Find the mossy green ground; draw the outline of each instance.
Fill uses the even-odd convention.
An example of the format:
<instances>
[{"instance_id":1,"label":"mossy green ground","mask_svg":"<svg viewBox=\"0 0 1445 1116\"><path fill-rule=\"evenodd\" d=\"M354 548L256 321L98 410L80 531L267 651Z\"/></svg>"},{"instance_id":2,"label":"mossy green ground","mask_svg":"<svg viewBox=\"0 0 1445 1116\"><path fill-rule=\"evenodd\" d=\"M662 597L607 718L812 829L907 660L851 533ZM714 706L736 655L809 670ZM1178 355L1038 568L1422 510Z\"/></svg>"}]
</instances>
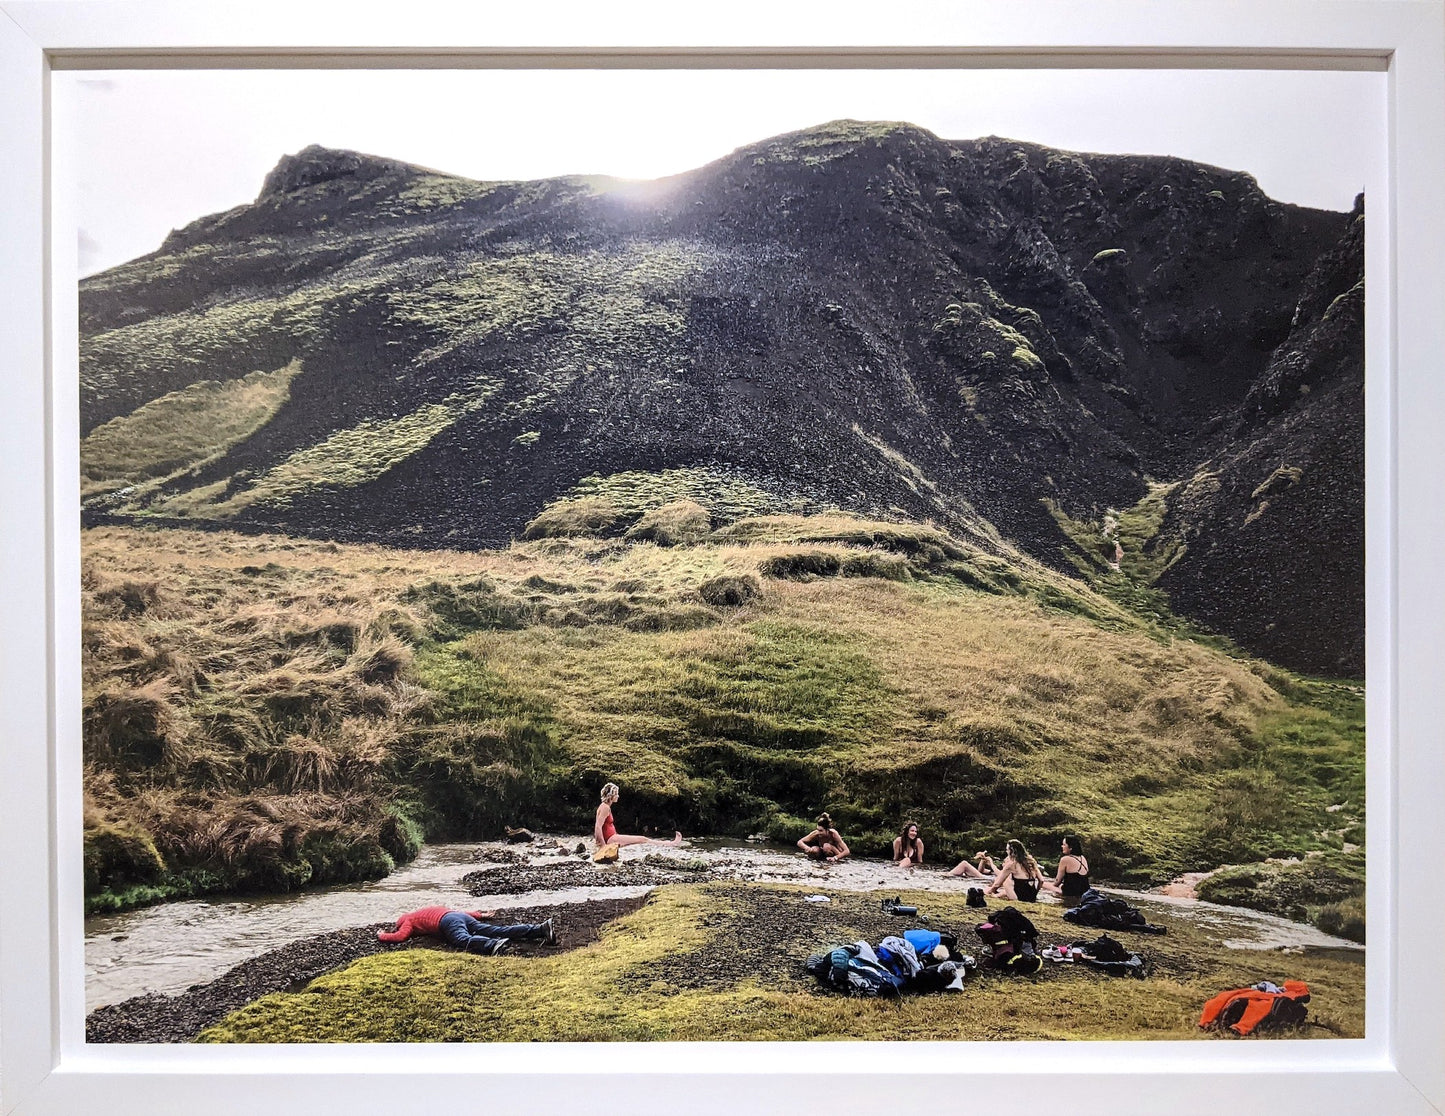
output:
<instances>
[{"instance_id":1,"label":"mossy green ground","mask_svg":"<svg viewBox=\"0 0 1445 1116\"><path fill-rule=\"evenodd\" d=\"M347 1042L899 1039L1196 1039L1203 1001L1220 990L1266 979L1304 979L1313 992L1308 1024L1287 1033L1292 1038L1360 1037L1364 1027L1364 965L1323 955L1290 956L1225 949L1201 929L1170 918L1168 937L1127 936L1129 947L1147 953L1154 971L1144 980L1106 976L1081 966L1048 965L1037 977L1013 978L986 972L968 982L964 993L905 997L901 1002L862 1000L821 992L800 966L809 953L861 937L880 938L876 897L841 893L827 910L802 913L804 890L761 885L673 885L657 889L643 908L607 928L598 943L556 957L490 958L430 951L406 951L371 957L315 981L300 993L271 995L235 1013L200 1036L206 1042ZM931 913L933 926L954 928L968 949L978 914L957 895L904 893ZM1029 906L1042 943L1097 936L1061 920L1061 906Z\"/></svg>"}]
</instances>

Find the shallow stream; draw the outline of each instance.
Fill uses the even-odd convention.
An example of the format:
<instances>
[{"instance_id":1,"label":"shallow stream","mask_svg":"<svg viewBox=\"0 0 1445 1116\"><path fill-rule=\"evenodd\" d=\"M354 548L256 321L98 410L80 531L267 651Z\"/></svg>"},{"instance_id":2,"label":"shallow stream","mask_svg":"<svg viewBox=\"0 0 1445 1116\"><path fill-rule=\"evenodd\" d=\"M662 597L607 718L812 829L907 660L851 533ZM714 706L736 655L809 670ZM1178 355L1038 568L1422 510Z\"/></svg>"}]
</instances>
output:
<instances>
[{"instance_id":1,"label":"shallow stream","mask_svg":"<svg viewBox=\"0 0 1445 1116\"><path fill-rule=\"evenodd\" d=\"M554 841L528 846L487 843L425 846L417 859L382 880L322 888L276 896L234 897L169 903L116 915L97 915L86 920L86 1011L148 992L172 994L211 979L251 957L313 935L390 920L405 911L440 903L460 909L503 909L636 896L649 890L647 886L610 887L607 867L596 866L597 884L558 890L476 897L460 880L470 872L517 867L486 858L514 853L531 865L556 865L565 857ZM697 879L734 879L805 884L824 894L830 891L907 891L964 892L971 881L926 868L903 873L886 862L854 859L835 866L806 861L792 848L747 844L728 839L696 839L679 849L639 846L622 849L623 861L637 862L650 854L678 861L706 860L707 872L697 872ZM1253 950L1329 949L1364 959L1363 947L1308 926L1261 913L1188 899L1104 888L1140 907L1153 922L1158 914L1195 923L1230 948Z\"/></svg>"}]
</instances>

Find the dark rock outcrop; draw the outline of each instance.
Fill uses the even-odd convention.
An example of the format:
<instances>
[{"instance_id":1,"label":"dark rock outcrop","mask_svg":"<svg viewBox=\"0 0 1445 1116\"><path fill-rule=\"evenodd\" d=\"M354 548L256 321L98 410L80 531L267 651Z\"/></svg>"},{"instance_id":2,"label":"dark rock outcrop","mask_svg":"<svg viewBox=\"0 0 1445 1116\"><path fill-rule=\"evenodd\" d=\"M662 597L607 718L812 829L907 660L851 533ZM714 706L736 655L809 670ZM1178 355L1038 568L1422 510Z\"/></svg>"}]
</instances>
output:
<instances>
[{"instance_id":1,"label":"dark rock outcrop","mask_svg":"<svg viewBox=\"0 0 1445 1116\"><path fill-rule=\"evenodd\" d=\"M1164 530L1186 539L1187 550L1160 580L1178 609L1232 635L1245 646L1273 660L1318 674L1364 676L1364 219L1361 199L1338 246L1323 256L1305 284L1289 334L1233 416L1229 447L1204 463L1175 504Z\"/></svg>"}]
</instances>

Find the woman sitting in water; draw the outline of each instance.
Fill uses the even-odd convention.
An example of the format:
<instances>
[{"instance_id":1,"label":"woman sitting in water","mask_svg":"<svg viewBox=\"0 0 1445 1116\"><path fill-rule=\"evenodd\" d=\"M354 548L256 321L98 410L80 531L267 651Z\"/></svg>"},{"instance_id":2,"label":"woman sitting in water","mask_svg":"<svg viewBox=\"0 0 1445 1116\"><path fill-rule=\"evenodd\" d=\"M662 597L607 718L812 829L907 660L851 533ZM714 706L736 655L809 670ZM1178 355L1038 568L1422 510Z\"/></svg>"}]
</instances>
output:
<instances>
[{"instance_id":1,"label":"woman sitting in water","mask_svg":"<svg viewBox=\"0 0 1445 1116\"><path fill-rule=\"evenodd\" d=\"M612 805L620 799L620 788L614 783L609 782L601 789L601 801L596 814L594 826L594 839L598 848L608 844L620 847L625 845L648 844L657 844L676 847L681 845L683 838L679 830L672 840L666 840L617 833L611 810Z\"/></svg>"},{"instance_id":2,"label":"woman sitting in water","mask_svg":"<svg viewBox=\"0 0 1445 1116\"><path fill-rule=\"evenodd\" d=\"M850 855L850 850L838 831L834 828L830 815L825 812L818 817L815 829L797 842L797 846L810 858L836 863Z\"/></svg>"},{"instance_id":3,"label":"woman sitting in water","mask_svg":"<svg viewBox=\"0 0 1445 1116\"><path fill-rule=\"evenodd\" d=\"M1019 840L1009 839L1006 843L1005 859L999 866L993 882L985 891L985 895L997 895L1007 900L1031 902L1036 901L1040 888L1044 883L1038 864Z\"/></svg>"},{"instance_id":4,"label":"woman sitting in water","mask_svg":"<svg viewBox=\"0 0 1445 1116\"><path fill-rule=\"evenodd\" d=\"M894 839L892 847L893 860L897 868L912 868L923 864L924 845L919 836L919 828L916 822L908 821L904 825L898 837Z\"/></svg>"},{"instance_id":5,"label":"woman sitting in water","mask_svg":"<svg viewBox=\"0 0 1445 1116\"><path fill-rule=\"evenodd\" d=\"M1078 838L1071 834L1063 837L1061 843L1061 855L1055 880L1045 884L1046 889L1053 893L1069 899L1076 899L1089 889L1089 866Z\"/></svg>"}]
</instances>

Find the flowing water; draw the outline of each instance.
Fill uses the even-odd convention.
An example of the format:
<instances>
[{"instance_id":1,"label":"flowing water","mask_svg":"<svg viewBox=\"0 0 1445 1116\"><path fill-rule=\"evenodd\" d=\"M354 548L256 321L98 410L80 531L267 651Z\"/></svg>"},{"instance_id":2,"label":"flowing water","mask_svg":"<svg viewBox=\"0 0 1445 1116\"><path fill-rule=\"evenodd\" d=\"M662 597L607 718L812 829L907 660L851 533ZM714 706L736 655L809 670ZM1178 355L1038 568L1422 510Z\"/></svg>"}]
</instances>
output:
<instances>
[{"instance_id":1,"label":"flowing water","mask_svg":"<svg viewBox=\"0 0 1445 1116\"><path fill-rule=\"evenodd\" d=\"M498 849L519 847L481 844L426 845L416 860L382 880L322 888L281 895L175 902L116 915L94 916L86 920L86 1011L148 992L173 994L214 978L240 962L305 937L393 919L401 912L439 903L460 909L526 907L641 895L647 886L609 886L607 867L597 866L595 886L477 897L459 882L468 872L509 867L484 859ZM706 860L709 872L697 876L810 885L821 895L831 891L889 891L964 892L971 881L924 869L904 872L885 862L857 859L826 866L807 861L790 847L742 844L726 839L696 839L677 849L640 846L622 849L623 860L637 861L652 853L679 860ZM1363 958L1362 946L1271 915L1184 898L1105 889L1140 907L1152 922L1160 912L1201 926L1226 947L1245 950L1329 949ZM558 864L556 846L540 842L525 847L529 864Z\"/></svg>"}]
</instances>

